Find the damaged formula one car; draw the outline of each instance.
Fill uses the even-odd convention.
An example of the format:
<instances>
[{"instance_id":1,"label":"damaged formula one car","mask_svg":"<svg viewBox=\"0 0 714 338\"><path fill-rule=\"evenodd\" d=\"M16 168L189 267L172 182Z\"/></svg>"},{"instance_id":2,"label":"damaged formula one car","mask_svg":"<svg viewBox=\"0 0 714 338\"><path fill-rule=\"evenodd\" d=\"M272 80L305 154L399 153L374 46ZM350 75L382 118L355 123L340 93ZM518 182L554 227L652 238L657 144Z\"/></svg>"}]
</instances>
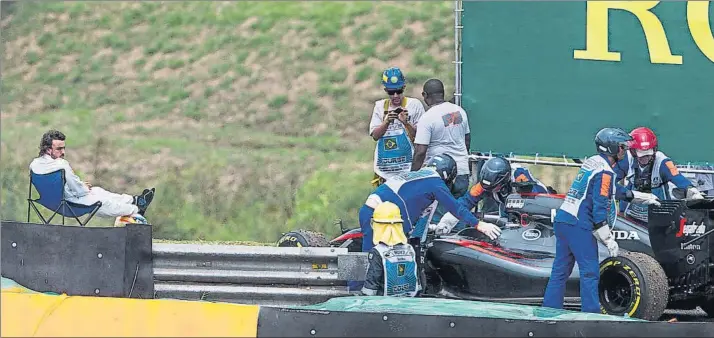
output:
<instances>
[{"instance_id":1,"label":"damaged formula one car","mask_svg":"<svg viewBox=\"0 0 714 338\"><path fill-rule=\"evenodd\" d=\"M612 230L621 248L619 257L609 257L606 247L598 242L600 257L600 300L603 313L658 321L665 309L693 309L700 305L710 317L714 317L714 251L712 247L714 227L714 199L695 201L673 200L663 202L660 207L651 206L649 210L649 229L621 216L617 218ZM423 271L426 281L425 296L432 296L474 300L507 302L540 306L555 254L555 239L551 218L562 202L564 196L556 194L513 193L506 198L506 218L488 214L481 217L502 227L502 235L494 242L474 228L463 229L457 233L427 238ZM285 233L278 242L278 246L320 246L347 247L350 252L360 252L362 235L358 229L342 230L342 235L330 241L318 233L302 230ZM571 309L579 309L579 273L577 263L567 284L565 306Z\"/></svg>"}]
</instances>

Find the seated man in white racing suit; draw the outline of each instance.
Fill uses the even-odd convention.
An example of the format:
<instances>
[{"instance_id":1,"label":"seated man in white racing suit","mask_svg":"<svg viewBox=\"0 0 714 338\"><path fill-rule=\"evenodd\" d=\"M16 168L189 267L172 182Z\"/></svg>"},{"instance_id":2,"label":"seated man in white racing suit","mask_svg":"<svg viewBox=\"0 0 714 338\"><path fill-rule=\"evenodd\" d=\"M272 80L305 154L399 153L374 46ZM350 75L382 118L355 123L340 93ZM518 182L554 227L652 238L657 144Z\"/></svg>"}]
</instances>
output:
<instances>
[{"instance_id":1,"label":"seated man in white racing suit","mask_svg":"<svg viewBox=\"0 0 714 338\"><path fill-rule=\"evenodd\" d=\"M65 136L61 131L51 130L42 135L39 156L32 161L29 167L34 174L47 174L61 169L65 170L66 183L64 189L64 197L69 202L88 205L101 201L102 205L97 211L96 216L108 218L126 216L133 216L142 220L145 212L154 197L155 189L146 189L139 195L117 194L82 181L74 172L65 157Z\"/></svg>"},{"instance_id":2,"label":"seated man in white racing suit","mask_svg":"<svg viewBox=\"0 0 714 338\"><path fill-rule=\"evenodd\" d=\"M638 192L651 193L661 200L674 199L672 195L672 186L686 190L686 199L703 199L704 197L698 189L685 177L679 171L672 160L663 153L657 150L658 146L657 138L653 131L645 127L639 127L631 131L630 136L634 139L629 143L630 151L624 159L618 162L614 169L619 180L624 178L626 187ZM644 204L621 201L619 209L627 216L642 222L648 222L648 205Z\"/></svg>"},{"instance_id":3,"label":"seated man in white racing suit","mask_svg":"<svg viewBox=\"0 0 714 338\"><path fill-rule=\"evenodd\" d=\"M374 245L368 253L368 268L365 281L361 290L361 295L378 296L415 297L422 289L419 281L416 254L414 249L408 242L403 230L402 217L399 207L395 204L390 202L383 202L376 207L374 211L371 224L373 231L373 241Z\"/></svg>"},{"instance_id":4,"label":"seated man in white racing suit","mask_svg":"<svg viewBox=\"0 0 714 338\"><path fill-rule=\"evenodd\" d=\"M499 157L493 157L486 161L482 167L479 177L479 182L471 188L467 194L461 197L458 201L468 209L471 210L477 207L479 202L488 200L495 205L490 208L504 216L505 202L507 196L512 192L515 184L517 192L524 193L552 193L555 191L535 178L526 167L516 164L512 164L506 159ZM429 230L435 231L436 234L445 234L450 232L455 229L459 230L465 227L451 214L446 214L438 224L430 224ZM485 204L481 211L484 212L487 207Z\"/></svg>"}]
</instances>

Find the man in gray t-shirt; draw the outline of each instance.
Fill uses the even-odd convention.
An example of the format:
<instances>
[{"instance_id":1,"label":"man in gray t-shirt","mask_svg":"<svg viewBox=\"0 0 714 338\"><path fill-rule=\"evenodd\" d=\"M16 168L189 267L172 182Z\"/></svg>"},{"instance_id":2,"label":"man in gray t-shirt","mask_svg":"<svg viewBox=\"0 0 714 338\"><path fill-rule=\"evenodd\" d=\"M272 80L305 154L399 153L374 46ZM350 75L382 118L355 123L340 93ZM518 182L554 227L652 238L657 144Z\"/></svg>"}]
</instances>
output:
<instances>
[{"instance_id":1,"label":"man in gray t-shirt","mask_svg":"<svg viewBox=\"0 0 714 338\"><path fill-rule=\"evenodd\" d=\"M457 177L451 190L453 195L457 198L461 197L467 192L469 184L469 171L468 151L470 144L470 131L466 112L459 106L444 100L444 85L439 79L430 79L424 84L422 93L425 103L430 107L421 117L415 138L415 153L412 163L412 171L419 170L423 164L437 154L447 154L453 157L457 164ZM444 212L442 208L438 207L431 221L438 223Z\"/></svg>"}]
</instances>

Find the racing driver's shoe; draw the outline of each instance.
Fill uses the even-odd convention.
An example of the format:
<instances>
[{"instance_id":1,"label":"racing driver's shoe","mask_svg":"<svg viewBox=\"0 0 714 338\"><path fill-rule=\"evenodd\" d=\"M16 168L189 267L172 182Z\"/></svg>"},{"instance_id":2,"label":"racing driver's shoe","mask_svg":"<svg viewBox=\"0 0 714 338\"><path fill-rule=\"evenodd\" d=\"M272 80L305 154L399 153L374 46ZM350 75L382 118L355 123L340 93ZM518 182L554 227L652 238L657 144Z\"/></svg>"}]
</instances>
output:
<instances>
[{"instance_id":1,"label":"racing driver's shoe","mask_svg":"<svg viewBox=\"0 0 714 338\"><path fill-rule=\"evenodd\" d=\"M145 189L140 195L134 196L133 204L137 205L139 209L138 213L144 217L146 210L150 204L153 199L155 191L155 187L150 189Z\"/></svg>"}]
</instances>

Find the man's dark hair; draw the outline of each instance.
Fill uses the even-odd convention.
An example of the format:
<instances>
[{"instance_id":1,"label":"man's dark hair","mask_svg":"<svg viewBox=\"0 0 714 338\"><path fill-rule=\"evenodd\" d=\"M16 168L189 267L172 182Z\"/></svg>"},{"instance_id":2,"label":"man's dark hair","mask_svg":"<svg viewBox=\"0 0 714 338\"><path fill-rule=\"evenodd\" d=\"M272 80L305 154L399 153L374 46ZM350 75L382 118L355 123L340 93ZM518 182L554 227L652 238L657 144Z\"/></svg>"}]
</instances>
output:
<instances>
[{"instance_id":1,"label":"man's dark hair","mask_svg":"<svg viewBox=\"0 0 714 338\"><path fill-rule=\"evenodd\" d=\"M43 134L41 139L39 157L45 155L47 150L51 149L53 141L56 140L65 141L66 137L62 132L55 130L50 130Z\"/></svg>"},{"instance_id":2,"label":"man's dark hair","mask_svg":"<svg viewBox=\"0 0 714 338\"><path fill-rule=\"evenodd\" d=\"M439 94L443 97L445 92L444 85L441 80L435 79L430 79L425 82L425 83L423 87L424 92L429 95L432 96L439 96Z\"/></svg>"}]
</instances>

